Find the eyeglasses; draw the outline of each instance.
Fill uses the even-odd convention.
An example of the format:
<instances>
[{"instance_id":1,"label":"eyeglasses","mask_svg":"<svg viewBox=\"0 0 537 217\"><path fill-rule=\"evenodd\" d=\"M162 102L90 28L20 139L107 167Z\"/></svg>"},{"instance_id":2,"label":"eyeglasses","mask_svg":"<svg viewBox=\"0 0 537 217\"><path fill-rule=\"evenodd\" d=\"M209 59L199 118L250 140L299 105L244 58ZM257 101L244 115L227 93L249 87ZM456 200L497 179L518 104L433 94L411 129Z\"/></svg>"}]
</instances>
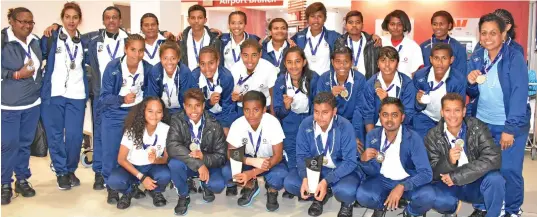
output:
<instances>
[{"instance_id":1,"label":"eyeglasses","mask_svg":"<svg viewBox=\"0 0 537 217\"><path fill-rule=\"evenodd\" d=\"M16 21L24 25L28 25L31 26L35 25L35 22L33 21L23 21L16 19L15 18Z\"/></svg>"}]
</instances>

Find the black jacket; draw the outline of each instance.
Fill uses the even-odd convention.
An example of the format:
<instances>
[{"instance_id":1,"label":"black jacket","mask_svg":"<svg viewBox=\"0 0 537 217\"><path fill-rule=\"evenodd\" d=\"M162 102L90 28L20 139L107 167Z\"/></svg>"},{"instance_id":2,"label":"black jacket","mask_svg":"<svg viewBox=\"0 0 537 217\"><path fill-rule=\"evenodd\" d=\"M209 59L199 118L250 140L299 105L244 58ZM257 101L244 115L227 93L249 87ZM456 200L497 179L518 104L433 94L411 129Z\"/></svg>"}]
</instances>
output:
<instances>
[{"instance_id":1,"label":"black jacket","mask_svg":"<svg viewBox=\"0 0 537 217\"><path fill-rule=\"evenodd\" d=\"M375 42L372 37L372 36L365 32L361 32L365 35L366 43L366 44L364 48L364 62L366 71L365 74L366 80L367 80L373 75L379 71L377 63L378 58L380 50L380 47L375 47ZM337 49L341 47L347 47L348 35L348 33L345 33L338 38L335 43L335 49Z\"/></svg>"},{"instance_id":2,"label":"black jacket","mask_svg":"<svg viewBox=\"0 0 537 217\"><path fill-rule=\"evenodd\" d=\"M467 127L466 140L464 147L468 159L468 163L462 166L458 167L449 162L449 152L451 146L445 137L444 130L444 118L439 121L438 125L431 129L425 138L425 145L428 151L429 158L433 173L433 180L440 180L440 174L449 174L454 184L459 186L468 184L475 181L491 171L500 169L502 160L500 147L495 144L488 127L484 123L477 119L472 117L465 117L464 121Z\"/></svg>"},{"instance_id":3,"label":"black jacket","mask_svg":"<svg viewBox=\"0 0 537 217\"><path fill-rule=\"evenodd\" d=\"M184 64L188 66L188 50L187 46L188 38L188 34L191 29L190 25L189 27L185 28L185 29L182 34L182 41L179 42L181 53L181 57L180 61ZM213 46L214 47L220 52L221 42L216 33L214 33L210 32L210 30L206 25L205 28L208 33L210 37L210 42L209 46ZM192 43L191 40L190 43Z\"/></svg>"},{"instance_id":4,"label":"black jacket","mask_svg":"<svg viewBox=\"0 0 537 217\"><path fill-rule=\"evenodd\" d=\"M183 111L173 115L171 121L166 143L167 152L170 158L175 158L185 163L191 170L196 171L203 165L209 168L218 168L225 165L227 158L227 146L223 129L217 121L210 115L206 111L204 114L206 122L202 132L201 149L203 156L203 160L201 160L189 157L190 150L191 138L189 127L187 120L186 113Z\"/></svg>"}]
</instances>

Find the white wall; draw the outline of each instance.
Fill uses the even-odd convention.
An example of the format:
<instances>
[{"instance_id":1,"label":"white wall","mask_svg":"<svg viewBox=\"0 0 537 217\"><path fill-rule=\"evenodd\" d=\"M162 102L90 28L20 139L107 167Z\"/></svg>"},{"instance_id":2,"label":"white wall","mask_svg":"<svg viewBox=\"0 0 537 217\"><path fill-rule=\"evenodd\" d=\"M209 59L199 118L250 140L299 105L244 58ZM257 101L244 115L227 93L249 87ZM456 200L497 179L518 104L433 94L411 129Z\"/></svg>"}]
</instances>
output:
<instances>
[{"instance_id":1,"label":"white wall","mask_svg":"<svg viewBox=\"0 0 537 217\"><path fill-rule=\"evenodd\" d=\"M228 20L229 14L232 12L226 11L207 11L207 15L208 21L206 25L211 28L213 28L218 29L224 33L228 33L229 31ZM250 25L256 25L254 24L247 24Z\"/></svg>"},{"instance_id":2,"label":"white wall","mask_svg":"<svg viewBox=\"0 0 537 217\"><path fill-rule=\"evenodd\" d=\"M131 18L131 33L140 33L141 31L140 20L142 16L146 13L152 13L156 15L159 21L163 20L160 11L160 1L132 1L131 3L130 1L131 14L130 12ZM162 26L159 25L159 28L163 30Z\"/></svg>"},{"instance_id":3,"label":"white wall","mask_svg":"<svg viewBox=\"0 0 537 217\"><path fill-rule=\"evenodd\" d=\"M42 36L44 29L54 23L61 23L60 14L65 1L37 1L23 0L15 1L1 0L1 9L2 13L1 18L1 28L8 27L7 12L9 8L20 7L25 7L32 11L36 24L34 28L33 33L39 36ZM79 3L82 10L83 20L78 29L83 33L96 30L103 27L102 22L102 12L107 7L113 5L113 1L80 1Z\"/></svg>"}]
</instances>

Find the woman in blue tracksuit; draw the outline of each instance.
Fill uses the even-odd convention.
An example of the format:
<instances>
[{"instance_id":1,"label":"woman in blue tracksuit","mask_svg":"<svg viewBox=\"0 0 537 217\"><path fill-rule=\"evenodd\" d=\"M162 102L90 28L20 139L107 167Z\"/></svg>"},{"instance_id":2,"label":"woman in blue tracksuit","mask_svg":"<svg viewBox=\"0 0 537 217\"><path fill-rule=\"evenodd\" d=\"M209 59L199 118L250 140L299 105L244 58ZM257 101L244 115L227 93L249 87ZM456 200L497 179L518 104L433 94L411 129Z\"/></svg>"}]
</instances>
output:
<instances>
[{"instance_id":1,"label":"woman in blue tracksuit","mask_svg":"<svg viewBox=\"0 0 537 217\"><path fill-rule=\"evenodd\" d=\"M288 31L288 24L284 19L280 18L274 18L268 25L268 29L270 32L270 40L266 40L262 42L262 58L272 63L275 67L279 68L279 72L285 72L286 70L284 62L283 57L285 53L290 47L287 41Z\"/></svg>"},{"instance_id":2,"label":"woman in blue tracksuit","mask_svg":"<svg viewBox=\"0 0 537 217\"><path fill-rule=\"evenodd\" d=\"M220 40L221 40L220 53L222 60L220 64L230 70L235 63L239 62L241 57L240 54L241 53L240 46L242 42L248 39L253 39L259 41L260 39L257 35L251 34L245 32L245 27L247 24L247 18L246 14L242 11L235 11L230 13L228 19L228 24L230 33L225 33L221 35Z\"/></svg>"},{"instance_id":3,"label":"woman in blue tracksuit","mask_svg":"<svg viewBox=\"0 0 537 217\"><path fill-rule=\"evenodd\" d=\"M81 9L78 4L71 2L65 4L61 14L63 26L52 33L51 37L42 36L41 49L43 53L43 58L47 60L46 72L44 76L41 95L42 101L41 111L43 124L45 129L51 157L57 178L57 182L59 190L68 190L73 186L80 186L80 180L74 175L79 163L83 133L83 127L86 101L89 95L89 89L85 64L84 51L87 47L88 39L81 40L81 35L77 29L82 19Z\"/></svg>"},{"instance_id":4,"label":"woman in blue tracksuit","mask_svg":"<svg viewBox=\"0 0 537 217\"><path fill-rule=\"evenodd\" d=\"M380 49L379 59L377 61L380 71L369 79L365 85L362 98L360 100L363 104L363 109L354 111L353 125L354 125L357 138L363 141L366 134L376 127L380 126L379 114L381 102L386 96L398 98L403 102L405 113L405 118L403 124L407 127L412 127L412 118L415 112L414 106L416 91L412 82L411 78L402 73L397 71L399 60L399 55L396 49L390 46L386 46Z\"/></svg>"},{"instance_id":5,"label":"woman in blue tracksuit","mask_svg":"<svg viewBox=\"0 0 537 217\"><path fill-rule=\"evenodd\" d=\"M330 56L335 48L335 42L341 36L338 32L331 30L327 30L324 26L327 16L327 10L323 3L315 2L307 7L305 13L308 25L308 27L303 30L298 32L291 38L297 46L303 49L306 55L310 68L314 69L320 75L330 70L332 66L330 63Z\"/></svg>"},{"instance_id":6,"label":"woman in blue tracksuit","mask_svg":"<svg viewBox=\"0 0 537 217\"><path fill-rule=\"evenodd\" d=\"M512 48L512 49L521 52L524 56L524 49L520 44L515 41L516 34L515 29L516 28L514 19L511 13L508 11L504 9L497 9L492 13L498 16L505 22L506 26L506 31L508 33L504 36L504 40L508 46ZM483 48L479 42L474 49L474 52L478 50Z\"/></svg>"},{"instance_id":7,"label":"woman in blue tracksuit","mask_svg":"<svg viewBox=\"0 0 537 217\"><path fill-rule=\"evenodd\" d=\"M301 122L308 116L312 114L313 108L313 97L317 94L316 85L319 77L314 71L310 70L303 50L298 47L291 47L286 53L284 57L284 63L286 67L286 72L280 73L275 83L274 94L274 108L276 116L281 120L282 125L285 136L284 143L284 149L287 161L287 165L289 170L296 168L296 136Z\"/></svg>"},{"instance_id":8,"label":"woman in blue tracksuit","mask_svg":"<svg viewBox=\"0 0 537 217\"><path fill-rule=\"evenodd\" d=\"M474 51L468 64L469 73L467 77L468 84L467 93L471 100L469 107L471 114L487 124L497 145L502 147L502 166L500 170L506 181L505 211L507 216L521 216L521 207L524 196L524 186L522 173L525 145L527 140L529 128L530 108L527 103L528 97L528 73L523 54L509 45L503 39L507 35L505 22L498 16L494 14L487 14L479 19L480 42L485 48ZM476 205L476 213L484 209L484 205Z\"/></svg>"},{"instance_id":9,"label":"woman in blue tracksuit","mask_svg":"<svg viewBox=\"0 0 537 217\"><path fill-rule=\"evenodd\" d=\"M183 96L185 91L193 87L197 87L196 83L192 76L188 66L180 62L180 49L177 43L173 41L167 41L161 44L159 54L161 62L152 67L150 75L147 79L147 90L144 92L145 96L159 96L165 103L166 108L169 109L170 114L180 112L183 105Z\"/></svg>"},{"instance_id":10,"label":"woman in blue tracksuit","mask_svg":"<svg viewBox=\"0 0 537 217\"><path fill-rule=\"evenodd\" d=\"M433 33L430 39L427 40L420 44L421 49L423 58L423 62L425 67L431 66L430 55L431 57L431 51L434 44L441 42L449 44L451 47L454 58L454 60L451 67L458 70L459 73L465 73L460 75L466 75L467 59L466 48L458 41L456 39L449 36L449 32L454 28L454 20L452 16L449 12L441 10L434 13L431 18L431 22Z\"/></svg>"},{"instance_id":11,"label":"woman in blue tracksuit","mask_svg":"<svg viewBox=\"0 0 537 217\"><path fill-rule=\"evenodd\" d=\"M35 195L35 191L27 180L32 175L29 168L30 146L34 138L35 132L40 115L40 107L41 101L40 94L42 82L42 72L41 68L42 52L39 46L39 38L31 33L35 24L32 12L26 8L20 7L9 10L8 16L10 27L4 28L1 32L1 96L1 126L1 205L10 204L13 194L11 184L14 171L16 176L15 191L25 197L31 197Z\"/></svg>"},{"instance_id":12,"label":"woman in blue tracksuit","mask_svg":"<svg viewBox=\"0 0 537 217\"><path fill-rule=\"evenodd\" d=\"M413 125L413 129L423 138L426 136L429 130L437 125L441 118L440 112L441 108L441 98L448 93L458 93L462 98L466 97L466 82L462 72L458 71L453 65L455 57L453 55L452 50L450 45L445 43L436 43L432 48L430 59L432 66L424 67L416 72L413 81L416 90L415 105L416 113L412 119Z\"/></svg>"},{"instance_id":13,"label":"woman in blue tracksuit","mask_svg":"<svg viewBox=\"0 0 537 217\"><path fill-rule=\"evenodd\" d=\"M234 87L234 81L230 71L229 71L224 67L220 65L219 51L213 47L208 46L200 49L199 60L200 66L193 71L192 74L194 81L201 89L205 96L206 101L205 104L205 110L209 112L219 123L222 127L226 136L229 131L229 128L237 116L236 109L236 103L232 101L231 97Z\"/></svg>"},{"instance_id":14,"label":"woman in blue tracksuit","mask_svg":"<svg viewBox=\"0 0 537 217\"><path fill-rule=\"evenodd\" d=\"M115 59L108 64L105 69L102 80L102 85L100 97L100 106L99 111L102 111L102 142L103 146L102 173L106 184L112 170L118 165L117 158L123 131L124 120L128 113L131 107L141 102L144 96L150 71L152 66L143 59L145 46L144 38L137 34L129 35L125 43L125 56ZM118 192L109 188L107 187L108 193L107 202L110 204L116 204L119 199Z\"/></svg>"}]
</instances>

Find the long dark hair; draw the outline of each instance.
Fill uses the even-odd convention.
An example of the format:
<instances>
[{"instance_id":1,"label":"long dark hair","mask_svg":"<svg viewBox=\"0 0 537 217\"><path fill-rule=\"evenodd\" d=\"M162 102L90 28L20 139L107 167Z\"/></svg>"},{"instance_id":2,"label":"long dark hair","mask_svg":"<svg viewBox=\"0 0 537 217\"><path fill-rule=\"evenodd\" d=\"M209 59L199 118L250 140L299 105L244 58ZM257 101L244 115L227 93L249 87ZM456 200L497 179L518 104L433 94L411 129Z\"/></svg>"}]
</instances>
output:
<instances>
[{"instance_id":1,"label":"long dark hair","mask_svg":"<svg viewBox=\"0 0 537 217\"><path fill-rule=\"evenodd\" d=\"M514 40L516 36L515 28L516 28L515 22L513 17L511 13L508 11L504 9L497 9L492 13L503 19L506 25L509 24L513 25L509 31L507 31L507 35L513 39Z\"/></svg>"},{"instance_id":2,"label":"long dark hair","mask_svg":"<svg viewBox=\"0 0 537 217\"><path fill-rule=\"evenodd\" d=\"M143 146L143 137L146 126L145 110L149 102L154 101L158 101L162 107L163 112L163 116L162 121L169 119L168 114L168 110L165 106L164 102L159 97L155 96L150 96L145 98L142 102L132 107L125 119L124 130L124 134L126 134L129 139L133 140L134 144L137 148Z\"/></svg>"},{"instance_id":3,"label":"long dark hair","mask_svg":"<svg viewBox=\"0 0 537 217\"><path fill-rule=\"evenodd\" d=\"M306 63L302 69L302 74L299 81L299 87L300 91L304 93L311 94L311 90L310 85L311 87L311 80L313 76L313 72L309 69L309 66L304 52L300 47L296 46L292 47L287 50L284 57L284 62L287 57L289 53L295 52L299 54L303 60L307 62ZM306 89L305 91L304 89L304 85Z\"/></svg>"}]
</instances>

